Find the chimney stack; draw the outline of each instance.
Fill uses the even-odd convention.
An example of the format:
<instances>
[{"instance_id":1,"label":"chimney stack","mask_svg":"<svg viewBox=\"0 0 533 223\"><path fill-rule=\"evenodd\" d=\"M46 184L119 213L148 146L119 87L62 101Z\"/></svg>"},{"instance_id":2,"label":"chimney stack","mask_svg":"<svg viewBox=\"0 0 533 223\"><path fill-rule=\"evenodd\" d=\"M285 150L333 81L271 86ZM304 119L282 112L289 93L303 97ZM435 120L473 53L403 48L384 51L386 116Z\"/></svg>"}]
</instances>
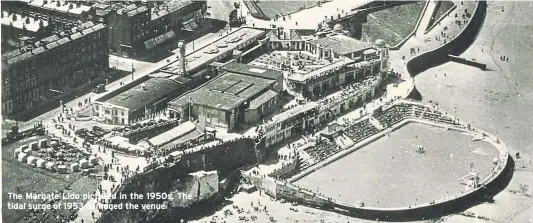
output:
<instances>
[{"instance_id":1,"label":"chimney stack","mask_svg":"<svg viewBox=\"0 0 533 223\"><path fill-rule=\"evenodd\" d=\"M182 75L185 76L187 72L186 66L185 55L185 43L182 41L181 40L178 44L179 53L180 67L182 71Z\"/></svg>"}]
</instances>

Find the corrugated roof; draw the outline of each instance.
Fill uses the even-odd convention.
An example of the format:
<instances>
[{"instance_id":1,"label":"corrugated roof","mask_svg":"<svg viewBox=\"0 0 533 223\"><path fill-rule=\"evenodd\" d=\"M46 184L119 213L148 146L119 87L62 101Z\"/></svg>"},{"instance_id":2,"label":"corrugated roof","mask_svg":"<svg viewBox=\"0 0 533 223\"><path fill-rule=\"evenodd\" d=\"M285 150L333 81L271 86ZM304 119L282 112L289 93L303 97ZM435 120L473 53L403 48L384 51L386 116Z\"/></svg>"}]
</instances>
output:
<instances>
[{"instance_id":1,"label":"corrugated roof","mask_svg":"<svg viewBox=\"0 0 533 223\"><path fill-rule=\"evenodd\" d=\"M152 103L159 100L169 94L177 90L186 88L186 86L180 84L172 80L164 78L151 78L146 81L106 100L105 102L115 105L124 107L133 110L141 109L146 105ZM145 85L145 89L142 89L141 85Z\"/></svg>"}]
</instances>

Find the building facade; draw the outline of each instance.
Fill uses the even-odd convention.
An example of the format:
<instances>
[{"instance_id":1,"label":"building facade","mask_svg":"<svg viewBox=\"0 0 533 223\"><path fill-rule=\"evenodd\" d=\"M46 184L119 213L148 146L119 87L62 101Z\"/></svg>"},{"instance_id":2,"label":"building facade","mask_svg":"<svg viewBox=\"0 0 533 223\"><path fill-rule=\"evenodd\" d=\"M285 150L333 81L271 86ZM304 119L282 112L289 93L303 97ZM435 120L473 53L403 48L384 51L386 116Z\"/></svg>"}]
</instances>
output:
<instances>
[{"instance_id":1,"label":"building facade","mask_svg":"<svg viewBox=\"0 0 533 223\"><path fill-rule=\"evenodd\" d=\"M26 45L2 55L2 113L7 116L26 114L36 108L52 102L52 100L72 91L81 85L104 75L109 66L108 49L108 30L105 25L86 22L79 26L50 36Z\"/></svg>"},{"instance_id":2,"label":"building facade","mask_svg":"<svg viewBox=\"0 0 533 223\"><path fill-rule=\"evenodd\" d=\"M170 42L185 29L197 27L197 24L202 23L203 14L207 9L206 1L176 0L170 0L163 2L155 2L145 3L137 2L126 5L124 4L118 4L111 6L110 12L106 15L106 20L109 26L110 32L109 40L110 44L110 52L118 55L130 57L137 55L143 54L159 45Z\"/></svg>"}]
</instances>

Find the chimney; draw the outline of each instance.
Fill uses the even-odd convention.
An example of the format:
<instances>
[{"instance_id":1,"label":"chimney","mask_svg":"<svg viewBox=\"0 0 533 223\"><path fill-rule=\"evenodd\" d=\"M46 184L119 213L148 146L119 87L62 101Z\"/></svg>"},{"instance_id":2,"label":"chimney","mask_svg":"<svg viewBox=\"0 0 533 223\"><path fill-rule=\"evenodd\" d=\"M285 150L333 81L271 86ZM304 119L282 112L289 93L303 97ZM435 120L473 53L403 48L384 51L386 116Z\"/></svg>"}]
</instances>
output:
<instances>
[{"instance_id":1,"label":"chimney","mask_svg":"<svg viewBox=\"0 0 533 223\"><path fill-rule=\"evenodd\" d=\"M76 5L77 8L80 8L81 6L81 2L77 2Z\"/></svg>"},{"instance_id":2,"label":"chimney","mask_svg":"<svg viewBox=\"0 0 533 223\"><path fill-rule=\"evenodd\" d=\"M69 9L73 9L74 7L74 6L71 2L69 5Z\"/></svg>"},{"instance_id":3,"label":"chimney","mask_svg":"<svg viewBox=\"0 0 533 223\"><path fill-rule=\"evenodd\" d=\"M180 67L182 70L182 75L185 76L187 72L186 68L185 53L185 43L182 41L181 40L178 44L179 53Z\"/></svg>"},{"instance_id":4,"label":"chimney","mask_svg":"<svg viewBox=\"0 0 533 223\"><path fill-rule=\"evenodd\" d=\"M56 7L60 7L61 5L60 1L57 1L56 3Z\"/></svg>"},{"instance_id":5,"label":"chimney","mask_svg":"<svg viewBox=\"0 0 533 223\"><path fill-rule=\"evenodd\" d=\"M25 22L27 24L31 23L30 22L30 17L26 17Z\"/></svg>"},{"instance_id":6,"label":"chimney","mask_svg":"<svg viewBox=\"0 0 533 223\"><path fill-rule=\"evenodd\" d=\"M18 19L18 18L17 14L13 14L13 18L12 19L13 21L17 21Z\"/></svg>"}]
</instances>

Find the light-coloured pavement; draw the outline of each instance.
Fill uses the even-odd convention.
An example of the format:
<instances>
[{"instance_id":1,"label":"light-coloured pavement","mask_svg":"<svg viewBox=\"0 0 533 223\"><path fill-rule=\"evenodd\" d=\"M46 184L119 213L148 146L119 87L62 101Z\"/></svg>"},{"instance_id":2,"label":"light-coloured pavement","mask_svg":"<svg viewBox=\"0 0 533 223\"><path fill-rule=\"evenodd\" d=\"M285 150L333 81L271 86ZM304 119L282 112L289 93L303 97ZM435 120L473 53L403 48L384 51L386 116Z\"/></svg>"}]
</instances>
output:
<instances>
[{"instance_id":1,"label":"light-coloured pavement","mask_svg":"<svg viewBox=\"0 0 533 223\"><path fill-rule=\"evenodd\" d=\"M289 16L286 16L285 22L281 18L276 21L268 21L257 19L249 14L249 10L242 0L241 0L242 12L246 19L247 25L262 28L271 28L272 24L289 29L317 29L318 25L323 22L326 18L330 18L332 16L337 17L338 14L345 14L353 8L370 2L372 0L360 0L354 1L336 0L322 4L320 7L314 7L294 13Z\"/></svg>"}]
</instances>

